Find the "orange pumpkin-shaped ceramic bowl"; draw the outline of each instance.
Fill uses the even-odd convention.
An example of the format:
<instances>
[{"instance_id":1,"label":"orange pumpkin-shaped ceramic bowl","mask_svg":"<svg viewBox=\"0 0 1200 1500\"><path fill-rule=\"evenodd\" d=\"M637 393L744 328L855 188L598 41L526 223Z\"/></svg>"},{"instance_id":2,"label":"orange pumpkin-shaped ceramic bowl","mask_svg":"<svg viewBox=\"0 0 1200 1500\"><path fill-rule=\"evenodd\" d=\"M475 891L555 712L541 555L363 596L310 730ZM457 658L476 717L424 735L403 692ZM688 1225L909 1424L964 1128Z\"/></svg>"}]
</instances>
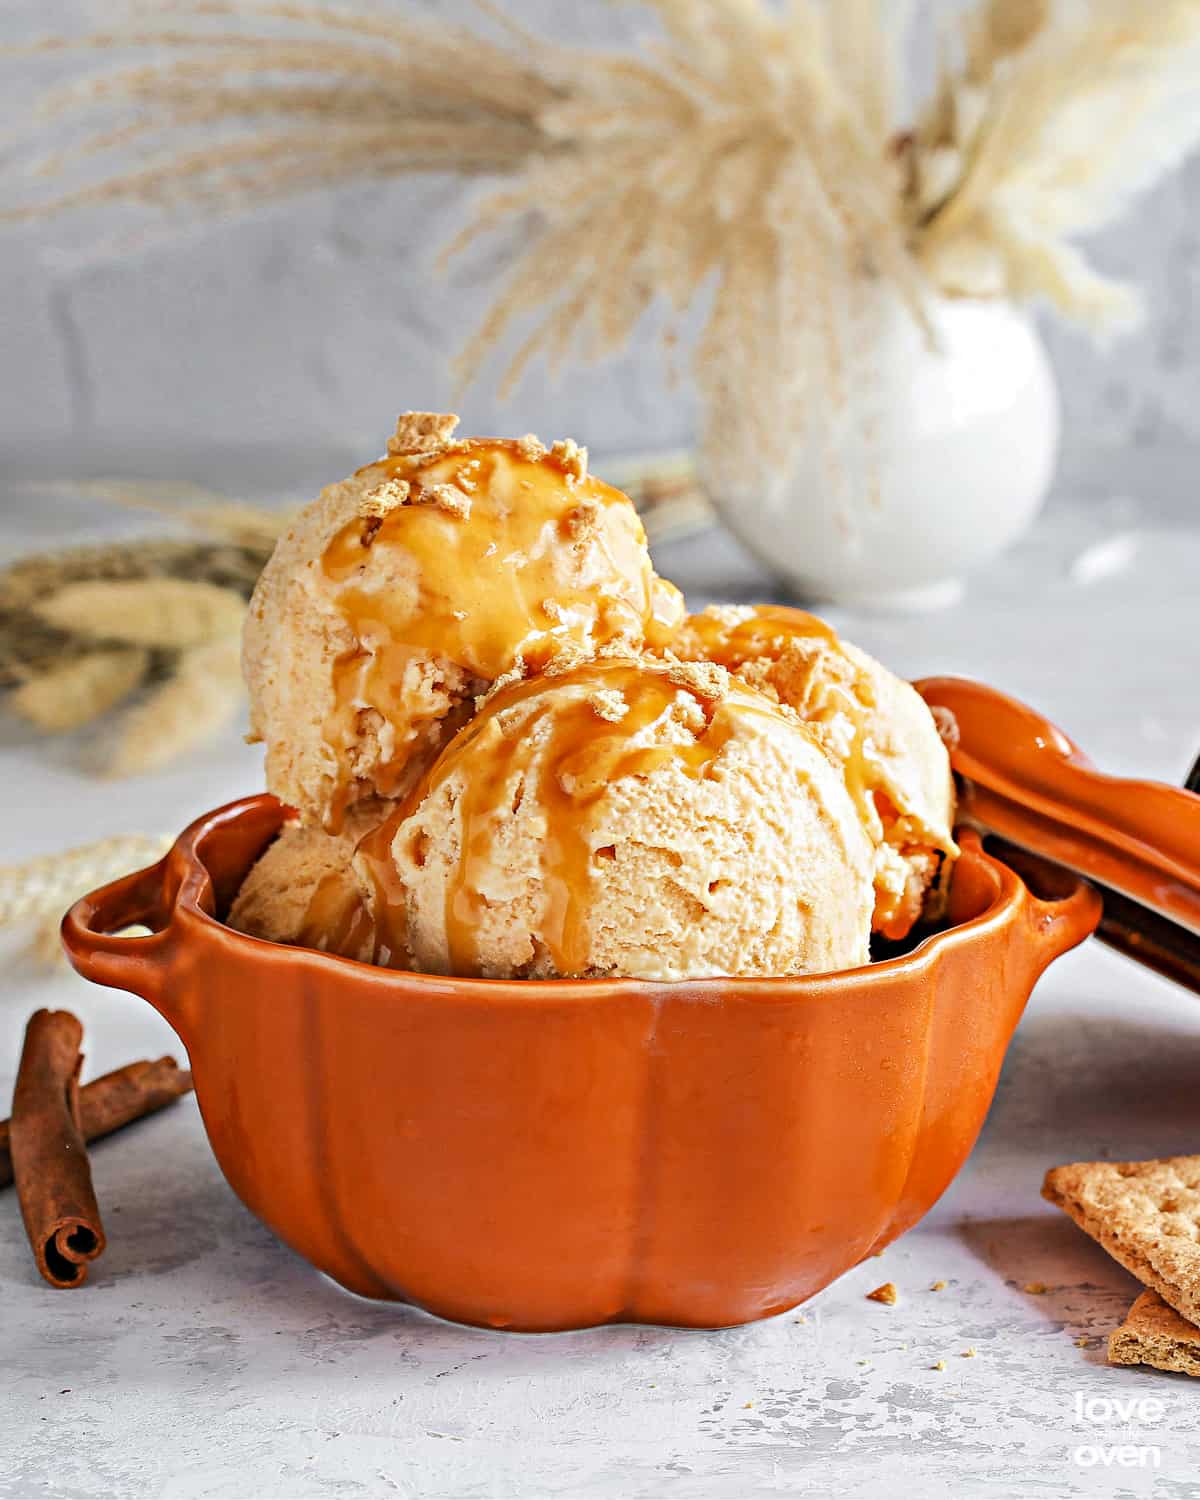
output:
<instances>
[{"instance_id":1,"label":"orange pumpkin-shaped ceramic bowl","mask_svg":"<svg viewBox=\"0 0 1200 1500\"><path fill-rule=\"evenodd\" d=\"M288 1244L344 1286L365 1296L409 1301L449 1318L492 1327L547 1331L620 1321L711 1327L762 1318L798 1303L919 1220L945 1189L969 1153L987 1111L1009 1040L1039 973L1094 928L1100 900L1078 881L1058 900L1041 900L969 833L953 879L949 925L905 955L851 971L801 978L686 982L461 980L396 972L241 935L219 921L247 870L278 830L285 812L273 798L258 795L193 823L159 865L110 884L77 904L64 921L64 941L75 967L90 980L142 994L174 1025L189 1053L200 1107L218 1163L241 1200ZM108 935L138 922L154 930L142 938Z\"/></svg>"}]
</instances>

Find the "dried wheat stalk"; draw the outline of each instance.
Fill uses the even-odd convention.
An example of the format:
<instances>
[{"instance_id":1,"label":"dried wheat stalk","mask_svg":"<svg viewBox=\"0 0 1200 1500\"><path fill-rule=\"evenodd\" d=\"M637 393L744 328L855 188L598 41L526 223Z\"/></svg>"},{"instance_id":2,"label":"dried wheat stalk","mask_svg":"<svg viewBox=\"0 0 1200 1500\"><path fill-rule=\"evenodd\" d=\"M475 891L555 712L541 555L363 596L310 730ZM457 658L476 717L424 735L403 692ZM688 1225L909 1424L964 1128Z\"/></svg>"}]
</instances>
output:
<instances>
[{"instance_id":1,"label":"dried wheat stalk","mask_svg":"<svg viewBox=\"0 0 1200 1500\"><path fill-rule=\"evenodd\" d=\"M239 634L245 610L244 600L236 591L207 582L170 578L70 583L34 606L34 612L49 625L94 640L120 642L127 645L182 650Z\"/></svg>"},{"instance_id":2,"label":"dried wheat stalk","mask_svg":"<svg viewBox=\"0 0 1200 1500\"><path fill-rule=\"evenodd\" d=\"M229 663L235 653L246 602L287 516L241 505L187 484L142 485L125 480L68 485L76 492L169 515L213 536L211 541L145 540L101 544L26 557L0 570L0 691L7 689L6 708L45 734L69 732L111 714L140 691L143 699L99 741L115 742L115 754L126 771L165 762L173 746L198 742L227 723L233 696ZM143 742L159 733L153 721L156 704L176 705L176 720L184 689L160 698L181 674L194 704L188 734L175 722L166 723L162 752ZM200 681L207 666L218 680L216 687Z\"/></svg>"},{"instance_id":3,"label":"dried wheat stalk","mask_svg":"<svg viewBox=\"0 0 1200 1500\"><path fill-rule=\"evenodd\" d=\"M33 924L32 952L43 963L50 964L63 959L58 927L64 912L77 900L103 884L157 861L171 845L170 838L133 835L114 837L56 854L37 857L22 863L0 866L0 929Z\"/></svg>"},{"instance_id":4,"label":"dried wheat stalk","mask_svg":"<svg viewBox=\"0 0 1200 1500\"><path fill-rule=\"evenodd\" d=\"M120 648L108 650L93 650L29 677L7 697L7 706L20 717L44 733L60 733L72 731L102 717L132 693L144 681L150 662L149 652L136 648Z\"/></svg>"},{"instance_id":5,"label":"dried wheat stalk","mask_svg":"<svg viewBox=\"0 0 1200 1500\"><path fill-rule=\"evenodd\" d=\"M131 835L110 838L56 854L39 856L21 863L0 865L0 927L8 927L62 913L72 902L96 887L157 860L170 845L170 839Z\"/></svg>"},{"instance_id":6,"label":"dried wheat stalk","mask_svg":"<svg viewBox=\"0 0 1200 1500\"><path fill-rule=\"evenodd\" d=\"M211 737L230 722L243 701L239 638L235 636L198 645L183 652L174 675L125 716L108 767L111 774L120 777L158 770Z\"/></svg>"}]
</instances>

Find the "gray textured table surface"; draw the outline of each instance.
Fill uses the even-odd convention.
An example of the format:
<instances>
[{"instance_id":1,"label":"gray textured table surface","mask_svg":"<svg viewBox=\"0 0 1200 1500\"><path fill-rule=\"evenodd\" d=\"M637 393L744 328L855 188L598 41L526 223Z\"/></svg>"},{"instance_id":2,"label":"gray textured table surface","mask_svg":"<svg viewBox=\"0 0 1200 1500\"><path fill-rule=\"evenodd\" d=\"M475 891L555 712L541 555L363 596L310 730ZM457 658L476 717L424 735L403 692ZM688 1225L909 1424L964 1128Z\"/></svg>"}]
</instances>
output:
<instances>
[{"instance_id":1,"label":"gray textured table surface","mask_svg":"<svg viewBox=\"0 0 1200 1500\"><path fill-rule=\"evenodd\" d=\"M1054 966L1038 989L1012 1047L989 1120L965 1171L919 1228L790 1315L721 1334L624 1327L536 1338L477 1332L346 1296L281 1246L243 1209L217 1173L191 1100L93 1155L111 1245L88 1287L73 1295L50 1292L34 1275L11 1192L0 1197L0 1489L4 1497L512 1497L741 1497L763 1494L1062 1496L1200 1494L1200 1382L1105 1364L1104 1339L1136 1295L1136 1283L1038 1195L1047 1165L1082 1158L1200 1151L1200 1001L1091 944ZM1194 454L1075 479L1026 541L945 614L895 620L837 617L846 634L906 674L967 671L1009 689L1056 717L1103 767L1179 781L1200 744L1199 526L1186 485ZM196 813L259 784L258 756L232 739L169 773L117 786L83 778L65 747L46 754L11 723L0 730L6 859L51 850L119 831L174 831ZM141 1001L28 968L11 944L0 1006L0 1099L7 1100L22 1025L35 1005L69 1005L86 1019L91 1070L173 1047L170 1031ZM663 549L659 564L701 599L764 596L770 587L732 546L709 535ZM5 551L36 545L88 520L85 510L51 511L11 497L5 501ZM1115 530L1129 536L1125 566L1082 582L1076 559ZM1132 1422L1090 1397L1158 1399ZM866 1301L863 1293L890 1278L901 1294L893 1308ZM1129 1443L1137 1466L1106 1466L1102 1452Z\"/></svg>"}]
</instances>

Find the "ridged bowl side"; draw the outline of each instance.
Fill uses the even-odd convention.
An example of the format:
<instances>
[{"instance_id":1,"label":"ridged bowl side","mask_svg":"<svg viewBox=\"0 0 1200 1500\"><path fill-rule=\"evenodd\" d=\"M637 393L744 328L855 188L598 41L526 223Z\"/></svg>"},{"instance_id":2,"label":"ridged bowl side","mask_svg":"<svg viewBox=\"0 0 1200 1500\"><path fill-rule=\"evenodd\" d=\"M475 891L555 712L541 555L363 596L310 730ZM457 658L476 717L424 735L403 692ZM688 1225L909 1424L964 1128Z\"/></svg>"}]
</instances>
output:
<instances>
[{"instance_id":1,"label":"ridged bowl side","mask_svg":"<svg viewBox=\"0 0 1200 1500\"><path fill-rule=\"evenodd\" d=\"M189 1051L205 1125L222 1170L242 1200L289 1245L353 1292L411 1301L457 1321L531 1331L622 1320L714 1327L761 1318L804 1299L926 1212L963 1162L984 1119L1007 1043L1038 972L1093 926L1099 908L1084 887L1061 903L1042 903L970 837L954 881L954 927L902 958L845 973L792 980L713 981L674 985L598 981L505 983L410 976L243 937L212 919L277 824L268 801L257 798L194 824L161 868L107 888L68 915L65 941L82 973L145 993L177 1027ZM156 882L162 889L160 934L142 942L98 935L121 922L123 900L149 907Z\"/></svg>"}]
</instances>

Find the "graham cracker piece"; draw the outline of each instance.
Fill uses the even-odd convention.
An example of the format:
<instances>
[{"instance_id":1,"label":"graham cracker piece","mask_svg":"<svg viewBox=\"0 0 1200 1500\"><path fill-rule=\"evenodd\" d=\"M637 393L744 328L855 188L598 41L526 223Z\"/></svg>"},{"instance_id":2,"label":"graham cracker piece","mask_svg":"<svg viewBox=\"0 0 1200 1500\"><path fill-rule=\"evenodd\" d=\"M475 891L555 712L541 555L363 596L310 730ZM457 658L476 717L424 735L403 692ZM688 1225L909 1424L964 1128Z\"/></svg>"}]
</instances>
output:
<instances>
[{"instance_id":1,"label":"graham cracker piece","mask_svg":"<svg viewBox=\"0 0 1200 1500\"><path fill-rule=\"evenodd\" d=\"M550 458L558 463L569 479L581 481L587 477L588 450L569 438L554 442L550 449Z\"/></svg>"},{"instance_id":2,"label":"graham cracker piece","mask_svg":"<svg viewBox=\"0 0 1200 1500\"><path fill-rule=\"evenodd\" d=\"M387 450L389 456L440 449L449 443L460 418L455 414L408 411L399 415L394 436L388 439Z\"/></svg>"},{"instance_id":3,"label":"graham cracker piece","mask_svg":"<svg viewBox=\"0 0 1200 1500\"><path fill-rule=\"evenodd\" d=\"M1153 1291L1147 1290L1140 1294L1126 1316L1124 1323L1110 1334L1108 1345L1109 1363L1121 1365L1147 1365L1162 1370L1200 1377L1200 1329L1182 1317Z\"/></svg>"},{"instance_id":4,"label":"graham cracker piece","mask_svg":"<svg viewBox=\"0 0 1200 1500\"><path fill-rule=\"evenodd\" d=\"M456 484L437 483L430 485L416 485L412 497L415 503L428 505L463 520L469 519L472 506L471 498Z\"/></svg>"},{"instance_id":5,"label":"graham cracker piece","mask_svg":"<svg viewBox=\"0 0 1200 1500\"><path fill-rule=\"evenodd\" d=\"M1045 1177L1042 1196L1069 1214L1081 1228L1099 1242L1109 1254L1192 1323L1200 1324L1200 1156L1185 1156L1141 1162L1069 1164L1052 1169Z\"/></svg>"},{"instance_id":6,"label":"graham cracker piece","mask_svg":"<svg viewBox=\"0 0 1200 1500\"><path fill-rule=\"evenodd\" d=\"M359 515L366 519L382 520L395 509L407 503L410 497L410 486L407 481L393 477L386 480L359 499L357 506Z\"/></svg>"}]
</instances>

